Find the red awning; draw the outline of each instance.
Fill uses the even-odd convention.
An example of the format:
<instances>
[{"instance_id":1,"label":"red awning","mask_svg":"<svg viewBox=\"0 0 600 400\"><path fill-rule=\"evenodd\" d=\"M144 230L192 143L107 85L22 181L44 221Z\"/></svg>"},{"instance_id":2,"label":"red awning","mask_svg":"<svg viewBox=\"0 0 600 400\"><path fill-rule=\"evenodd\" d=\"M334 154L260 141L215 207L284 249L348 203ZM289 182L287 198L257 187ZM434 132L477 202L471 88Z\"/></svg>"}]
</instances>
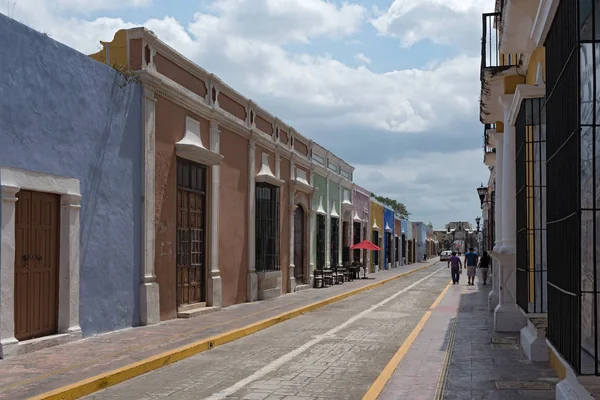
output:
<instances>
[{"instance_id":1,"label":"red awning","mask_svg":"<svg viewBox=\"0 0 600 400\"><path fill-rule=\"evenodd\" d=\"M382 249L368 240L365 240L361 242L350 247L351 250L357 249L361 249L375 251L381 250Z\"/></svg>"}]
</instances>

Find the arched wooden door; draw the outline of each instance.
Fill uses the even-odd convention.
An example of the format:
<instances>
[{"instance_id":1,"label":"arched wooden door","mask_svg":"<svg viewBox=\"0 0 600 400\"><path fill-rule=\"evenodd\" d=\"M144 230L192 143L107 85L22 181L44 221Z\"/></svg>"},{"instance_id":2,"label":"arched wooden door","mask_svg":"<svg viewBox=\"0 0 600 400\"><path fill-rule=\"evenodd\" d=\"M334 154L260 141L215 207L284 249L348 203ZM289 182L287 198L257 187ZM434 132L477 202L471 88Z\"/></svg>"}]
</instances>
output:
<instances>
[{"instance_id":1,"label":"arched wooden door","mask_svg":"<svg viewBox=\"0 0 600 400\"><path fill-rule=\"evenodd\" d=\"M305 232L304 228L305 214L302 206L298 205L294 213L294 276L298 284L304 282L304 252L305 248L304 244Z\"/></svg>"}]
</instances>

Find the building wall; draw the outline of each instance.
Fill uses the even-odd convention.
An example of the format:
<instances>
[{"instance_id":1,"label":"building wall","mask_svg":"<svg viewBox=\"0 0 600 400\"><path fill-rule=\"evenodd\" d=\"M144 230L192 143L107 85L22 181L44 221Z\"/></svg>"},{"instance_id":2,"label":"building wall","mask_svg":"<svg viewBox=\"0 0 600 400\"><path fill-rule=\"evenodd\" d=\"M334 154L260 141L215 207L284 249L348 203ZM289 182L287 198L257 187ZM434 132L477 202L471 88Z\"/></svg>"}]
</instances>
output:
<instances>
[{"instance_id":1,"label":"building wall","mask_svg":"<svg viewBox=\"0 0 600 400\"><path fill-rule=\"evenodd\" d=\"M248 254L248 173L248 140L220 125L220 151L224 158L220 168L219 223L219 266L222 282L222 296L223 306L246 302Z\"/></svg>"},{"instance_id":2,"label":"building wall","mask_svg":"<svg viewBox=\"0 0 600 400\"><path fill-rule=\"evenodd\" d=\"M290 167L290 161L282 157L280 161L280 178L285 182L280 189L281 198L280 209L280 265L282 276L282 282L281 289L283 294L289 292L289 287L290 283L289 279L290 251L290 239L289 222L290 210L289 203L290 189L289 185Z\"/></svg>"},{"instance_id":3,"label":"building wall","mask_svg":"<svg viewBox=\"0 0 600 400\"><path fill-rule=\"evenodd\" d=\"M384 207L384 227L383 225L384 231L384 252L388 252L388 247L387 240L385 240L385 233L386 235L385 227L388 226L391 230L392 243L390 256L389 263L393 263L394 259L393 249L394 245L395 221L394 211L388 207Z\"/></svg>"},{"instance_id":4,"label":"building wall","mask_svg":"<svg viewBox=\"0 0 600 400\"><path fill-rule=\"evenodd\" d=\"M0 35L3 39L0 56L3 79L0 101L0 165L78 179L82 193L80 222L80 325L85 336L138 325L140 321L139 298L141 247L141 89L134 83L119 87L124 81L116 71L13 20L0 14Z\"/></svg>"},{"instance_id":5,"label":"building wall","mask_svg":"<svg viewBox=\"0 0 600 400\"><path fill-rule=\"evenodd\" d=\"M545 47L540 47L535 50L532 54L530 60L527 70L526 77L526 84L531 85L535 85L536 83L538 64L540 61L542 64L542 75L545 83L546 76L545 67Z\"/></svg>"},{"instance_id":6,"label":"building wall","mask_svg":"<svg viewBox=\"0 0 600 400\"><path fill-rule=\"evenodd\" d=\"M384 210L383 206L378 203L371 200L370 203L370 212L369 225L368 229L369 235L368 239L372 241L373 230L373 226L375 222L379 228L379 235L380 243L373 243L379 246L383 241L381 240L383 236L384 230ZM381 245L382 250L379 253L379 269L383 269L383 253L384 249ZM374 273L374 252L370 256L370 271Z\"/></svg>"}]
</instances>

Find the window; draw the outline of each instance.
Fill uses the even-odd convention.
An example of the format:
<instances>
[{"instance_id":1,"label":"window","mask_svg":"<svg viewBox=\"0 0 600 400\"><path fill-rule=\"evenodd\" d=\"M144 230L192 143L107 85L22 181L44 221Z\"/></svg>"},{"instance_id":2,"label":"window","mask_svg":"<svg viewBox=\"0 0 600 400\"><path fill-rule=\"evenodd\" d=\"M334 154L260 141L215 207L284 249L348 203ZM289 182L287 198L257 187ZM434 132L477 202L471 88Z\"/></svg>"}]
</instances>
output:
<instances>
[{"instance_id":1,"label":"window","mask_svg":"<svg viewBox=\"0 0 600 400\"><path fill-rule=\"evenodd\" d=\"M256 238L256 270L260 272L275 271L280 270L280 204L279 187L262 183L256 185L256 222L255 226Z\"/></svg>"},{"instance_id":2,"label":"window","mask_svg":"<svg viewBox=\"0 0 600 400\"><path fill-rule=\"evenodd\" d=\"M333 171L331 172L336 172L337 174L338 170L338 166L328 161L328 166L329 170Z\"/></svg>"},{"instance_id":3,"label":"window","mask_svg":"<svg viewBox=\"0 0 600 400\"><path fill-rule=\"evenodd\" d=\"M316 240L317 248L316 260L317 264L316 266L318 270L323 270L325 266L326 232L326 220L324 215L319 214L316 219L317 231L317 236Z\"/></svg>"},{"instance_id":4,"label":"window","mask_svg":"<svg viewBox=\"0 0 600 400\"><path fill-rule=\"evenodd\" d=\"M331 249L330 256L331 254L330 265L331 267L335 267L338 265L339 255L339 218L331 218Z\"/></svg>"},{"instance_id":5,"label":"window","mask_svg":"<svg viewBox=\"0 0 600 400\"><path fill-rule=\"evenodd\" d=\"M360 222L355 222L353 223L354 227L354 233L353 244L357 244L360 243L361 231L361 226ZM352 251L354 251L353 260L351 261L359 260L361 256L361 251L360 249L356 249Z\"/></svg>"},{"instance_id":6,"label":"window","mask_svg":"<svg viewBox=\"0 0 600 400\"><path fill-rule=\"evenodd\" d=\"M372 243L378 246L379 238L379 232L377 231L373 231L372 234ZM373 261L373 265L379 265L379 251L373 251L372 254Z\"/></svg>"},{"instance_id":7,"label":"window","mask_svg":"<svg viewBox=\"0 0 600 400\"><path fill-rule=\"evenodd\" d=\"M546 135L544 98L523 99L516 123L516 177L517 191L516 198L517 220L516 232L517 246L517 303L525 312L538 313L545 313L547 300L546 277L546 204L545 200L546 182Z\"/></svg>"},{"instance_id":8,"label":"window","mask_svg":"<svg viewBox=\"0 0 600 400\"><path fill-rule=\"evenodd\" d=\"M345 178L349 180L351 180L351 174L343 169L340 169L340 174Z\"/></svg>"},{"instance_id":9,"label":"window","mask_svg":"<svg viewBox=\"0 0 600 400\"><path fill-rule=\"evenodd\" d=\"M391 263L392 249L392 235L389 231L385 233L386 240L385 259L385 263Z\"/></svg>"},{"instance_id":10,"label":"window","mask_svg":"<svg viewBox=\"0 0 600 400\"><path fill-rule=\"evenodd\" d=\"M318 163L324 166L325 162L324 158L317 154L313 153L312 155L312 159Z\"/></svg>"}]
</instances>

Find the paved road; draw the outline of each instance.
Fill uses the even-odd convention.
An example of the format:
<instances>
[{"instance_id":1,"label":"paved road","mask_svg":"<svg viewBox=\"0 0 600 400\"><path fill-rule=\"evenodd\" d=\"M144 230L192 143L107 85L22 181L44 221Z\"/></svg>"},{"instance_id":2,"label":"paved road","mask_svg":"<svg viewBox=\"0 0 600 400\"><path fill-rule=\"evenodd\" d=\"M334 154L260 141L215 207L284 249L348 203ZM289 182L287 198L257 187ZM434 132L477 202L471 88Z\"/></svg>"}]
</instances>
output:
<instances>
[{"instance_id":1,"label":"paved road","mask_svg":"<svg viewBox=\"0 0 600 400\"><path fill-rule=\"evenodd\" d=\"M136 378L86 397L88 399L155 399L168 397L175 399L361 399L430 306L450 281L444 263L437 263L430 267L382 286L351 297L345 300L293 319L241 339Z\"/></svg>"}]
</instances>

